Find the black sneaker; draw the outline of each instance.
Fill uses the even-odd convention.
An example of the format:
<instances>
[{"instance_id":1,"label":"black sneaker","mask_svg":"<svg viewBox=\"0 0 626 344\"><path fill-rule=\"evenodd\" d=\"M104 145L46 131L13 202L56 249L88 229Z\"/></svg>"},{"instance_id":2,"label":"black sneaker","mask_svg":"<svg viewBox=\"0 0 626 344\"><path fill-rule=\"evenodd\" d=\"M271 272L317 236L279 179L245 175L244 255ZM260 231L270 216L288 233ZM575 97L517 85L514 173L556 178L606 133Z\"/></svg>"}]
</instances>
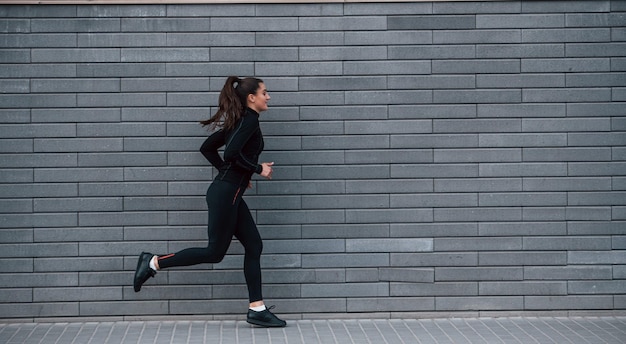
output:
<instances>
[{"instance_id":1,"label":"black sneaker","mask_svg":"<svg viewBox=\"0 0 626 344\"><path fill-rule=\"evenodd\" d=\"M150 277L154 277L156 275L156 271L149 267L149 263L153 256L151 253L142 252L139 257L137 266L134 278L134 291L139 292L144 282L146 282Z\"/></svg>"},{"instance_id":2,"label":"black sneaker","mask_svg":"<svg viewBox=\"0 0 626 344\"><path fill-rule=\"evenodd\" d=\"M249 309L248 311L247 318L247 322L251 324L260 326L265 327L286 327L286 322L280 319L273 314L270 310L274 308L274 305L262 311L258 312Z\"/></svg>"}]
</instances>

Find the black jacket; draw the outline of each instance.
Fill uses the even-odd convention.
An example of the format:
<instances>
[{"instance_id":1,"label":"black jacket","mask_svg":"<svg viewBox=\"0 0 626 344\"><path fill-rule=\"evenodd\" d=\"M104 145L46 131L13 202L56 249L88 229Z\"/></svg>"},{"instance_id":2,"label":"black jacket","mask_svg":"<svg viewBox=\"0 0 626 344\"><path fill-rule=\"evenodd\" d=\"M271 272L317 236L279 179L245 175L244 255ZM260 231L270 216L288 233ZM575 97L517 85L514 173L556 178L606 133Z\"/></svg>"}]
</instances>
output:
<instances>
[{"instance_id":1,"label":"black jacket","mask_svg":"<svg viewBox=\"0 0 626 344\"><path fill-rule=\"evenodd\" d=\"M262 167L258 162L259 157L264 147L264 143L258 120L260 114L248 108L232 130L227 130L221 129L213 133L205 140L200 149L201 152L205 157L219 172L214 180L222 180L242 186L247 187L253 174L262 172ZM218 148L225 146L223 160L218 153Z\"/></svg>"}]
</instances>

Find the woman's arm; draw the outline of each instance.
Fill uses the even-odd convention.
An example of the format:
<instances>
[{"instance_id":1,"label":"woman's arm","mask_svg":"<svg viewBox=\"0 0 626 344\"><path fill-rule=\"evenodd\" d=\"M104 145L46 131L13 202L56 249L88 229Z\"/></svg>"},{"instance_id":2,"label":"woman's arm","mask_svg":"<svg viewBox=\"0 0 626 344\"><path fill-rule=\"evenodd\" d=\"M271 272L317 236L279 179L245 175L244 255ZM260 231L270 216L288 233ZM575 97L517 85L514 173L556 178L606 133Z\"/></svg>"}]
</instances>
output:
<instances>
[{"instance_id":1,"label":"woman's arm","mask_svg":"<svg viewBox=\"0 0 626 344\"><path fill-rule=\"evenodd\" d=\"M224 160L235 163L238 166L246 170L260 174L262 173L263 169L261 165L254 161L249 160L243 153L243 148L250 138L259 128L258 118L251 115L249 115L242 118L242 119L232 133L227 139L224 155Z\"/></svg>"},{"instance_id":2,"label":"woman's arm","mask_svg":"<svg viewBox=\"0 0 626 344\"><path fill-rule=\"evenodd\" d=\"M222 159L218 153L218 149L225 144L225 135L223 130L218 130L209 136L200 147L200 151L203 155L215 168L220 169L224 163L223 159Z\"/></svg>"}]
</instances>

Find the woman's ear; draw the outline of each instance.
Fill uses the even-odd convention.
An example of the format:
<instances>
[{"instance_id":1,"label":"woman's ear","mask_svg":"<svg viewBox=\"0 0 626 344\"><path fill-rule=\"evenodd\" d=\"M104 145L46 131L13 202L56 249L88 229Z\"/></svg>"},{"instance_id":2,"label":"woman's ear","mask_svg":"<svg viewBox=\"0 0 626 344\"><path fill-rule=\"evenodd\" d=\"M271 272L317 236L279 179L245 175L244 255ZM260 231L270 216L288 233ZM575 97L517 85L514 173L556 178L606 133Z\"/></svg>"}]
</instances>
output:
<instances>
[{"instance_id":1,"label":"woman's ear","mask_svg":"<svg viewBox=\"0 0 626 344\"><path fill-rule=\"evenodd\" d=\"M255 103L256 96L254 95L256 94L248 94L247 98L247 102L250 103Z\"/></svg>"}]
</instances>

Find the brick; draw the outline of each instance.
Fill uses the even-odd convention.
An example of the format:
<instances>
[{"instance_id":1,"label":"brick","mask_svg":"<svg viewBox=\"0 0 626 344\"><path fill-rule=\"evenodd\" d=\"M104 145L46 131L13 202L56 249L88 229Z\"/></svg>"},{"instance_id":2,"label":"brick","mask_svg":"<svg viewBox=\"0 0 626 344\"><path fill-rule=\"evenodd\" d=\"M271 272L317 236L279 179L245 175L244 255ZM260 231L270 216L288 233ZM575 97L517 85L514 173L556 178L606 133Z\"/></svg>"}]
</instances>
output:
<instances>
[{"instance_id":1,"label":"brick","mask_svg":"<svg viewBox=\"0 0 626 344\"><path fill-rule=\"evenodd\" d=\"M575 206L598 206L607 205L605 206L614 205L626 205L626 192L612 191L605 192L568 192L568 205Z\"/></svg>"},{"instance_id":2,"label":"brick","mask_svg":"<svg viewBox=\"0 0 626 344\"><path fill-rule=\"evenodd\" d=\"M479 175L482 177L532 177L539 176L543 177L554 176L552 177L561 176L566 176L568 172L568 166L564 163L505 163L503 164L481 164L479 168Z\"/></svg>"},{"instance_id":3,"label":"brick","mask_svg":"<svg viewBox=\"0 0 626 344\"><path fill-rule=\"evenodd\" d=\"M432 239L390 239L392 238L384 239L379 238L377 239L346 239L345 245L346 249L346 252L425 252L432 251L433 243Z\"/></svg>"},{"instance_id":4,"label":"brick","mask_svg":"<svg viewBox=\"0 0 626 344\"><path fill-rule=\"evenodd\" d=\"M474 29L476 26L475 17L466 15L447 16L445 15L433 15L423 16L416 15L412 16L397 16L389 17L387 23L387 30L425 30L448 29Z\"/></svg>"},{"instance_id":5,"label":"brick","mask_svg":"<svg viewBox=\"0 0 626 344\"><path fill-rule=\"evenodd\" d=\"M299 120L338 120L351 119L360 120L387 119L387 106L377 105L373 105L371 106L360 106L360 108L339 106L302 106L300 110Z\"/></svg>"},{"instance_id":6,"label":"brick","mask_svg":"<svg viewBox=\"0 0 626 344\"><path fill-rule=\"evenodd\" d=\"M8 244L17 243L33 243L33 229L13 229L11 230L3 230L4 235L5 239L4 238L4 243ZM3 206L11 206L10 202L16 200L0 200L3 204ZM32 205L30 206L31 210L27 212L32 212ZM18 203L26 203L23 201L17 202ZM5 212L10 212L9 210ZM16 209L19 207L15 207Z\"/></svg>"},{"instance_id":7,"label":"brick","mask_svg":"<svg viewBox=\"0 0 626 344\"><path fill-rule=\"evenodd\" d=\"M37 34L39 33L9 33L4 35L3 43L6 48L18 48L22 49L27 48L42 48L46 47L55 48L62 48L60 47L71 48L76 47L76 34L74 33L69 34L63 33ZM40 74L39 77L43 77Z\"/></svg>"},{"instance_id":8,"label":"brick","mask_svg":"<svg viewBox=\"0 0 626 344\"><path fill-rule=\"evenodd\" d=\"M506 90L484 89L478 90L464 90L460 91L446 90L433 90L433 101L439 103L451 103L455 104L462 103L496 103L515 102L519 102L521 98L521 94L519 90Z\"/></svg>"},{"instance_id":9,"label":"brick","mask_svg":"<svg viewBox=\"0 0 626 344\"><path fill-rule=\"evenodd\" d=\"M346 134L381 134L385 133L392 134L421 133L428 133L432 132L432 121L428 120L388 120L380 123L373 123L369 121L351 121L344 124L344 130Z\"/></svg>"},{"instance_id":10,"label":"brick","mask_svg":"<svg viewBox=\"0 0 626 344\"><path fill-rule=\"evenodd\" d=\"M32 291L29 289L3 289L0 293L0 302L5 303L32 303L33 299L32 295Z\"/></svg>"},{"instance_id":11,"label":"brick","mask_svg":"<svg viewBox=\"0 0 626 344\"><path fill-rule=\"evenodd\" d=\"M565 16L561 14L525 14L503 15L486 15L480 14L476 16L476 28L480 29L489 28L544 28L563 27L565 24Z\"/></svg>"},{"instance_id":12,"label":"brick","mask_svg":"<svg viewBox=\"0 0 626 344\"><path fill-rule=\"evenodd\" d=\"M167 224L167 217L165 212L128 212L92 213L86 212L79 214L79 222L81 226L121 226L144 225L162 225Z\"/></svg>"},{"instance_id":13,"label":"brick","mask_svg":"<svg viewBox=\"0 0 626 344\"><path fill-rule=\"evenodd\" d=\"M361 166L357 165L338 165L332 166L311 166L302 171L302 179L314 180L317 179L371 179L390 178L389 170L384 168L375 168L382 165L368 165L369 168L365 169Z\"/></svg>"},{"instance_id":14,"label":"brick","mask_svg":"<svg viewBox=\"0 0 626 344\"><path fill-rule=\"evenodd\" d=\"M567 288L568 294L573 295L596 294L623 294L626 288L626 284L618 280L612 281L568 281Z\"/></svg>"},{"instance_id":15,"label":"brick","mask_svg":"<svg viewBox=\"0 0 626 344\"><path fill-rule=\"evenodd\" d=\"M479 206L483 206L487 207L492 206L533 206L537 207L546 206L565 206L568 202L568 195L563 192L559 193L555 192L551 193L542 193L538 192L528 193L520 193L510 192L508 193L483 193L479 195Z\"/></svg>"},{"instance_id":16,"label":"brick","mask_svg":"<svg viewBox=\"0 0 626 344\"><path fill-rule=\"evenodd\" d=\"M33 139L0 139L0 152L5 153L33 153Z\"/></svg>"},{"instance_id":17,"label":"brick","mask_svg":"<svg viewBox=\"0 0 626 344\"><path fill-rule=\"evenodd\" d=\"M210 60L209 49L207 48L178 48L161 48L157 49L153 48L123 48L121 51L121 62L182 62L202 62Z\"/></svg>"},{"instance_id":18,"label":"brick","mask_svg":"<svg viewBox=\"0 0 626 344\"><path fill-rule=\"evenodd\" d=\"M404 31L348 31L344 32L344 44L349 46L356 45L360 46L375 45L403 45L428 44L432 42L432 32L428 30L419 31L409 30Z\"/></svg>"},{"instance_id":19,"label":"brick","mask_svg":"<svg viewBox=\"0 0 626 344\"><path fill-rule=\"evenodd\" d=\"M0 111L0 123L29 123L31 115L30 114L31 110L21 109L15 109L7 110L9 109L4 109Z\"/></svg>"},{"instance_id":20,"label":"brick","mask_svg":"<svg viewBox=\"0 0 626 344\"><path fill-rule=\"evenodd\" d=\"M626 134L619 132L612 132L610 133L572 133L568 134L568 141L569 145L574 146L618 146L622 144L626 138Z\"/></svg>"},{"instance_id":21,"label":"brick","mask_svg":"<svg viewBox=\"0 0 626 344\"><path fill-rule=\"evenodd\" d=\"M540 251L516 252L484 252L480 251L478 256L479 266L523 266L525 267L534 265L545 266L552 266L550 265L561 266L566 265L567 257L566 252L544 252ZM526 276L526 270L524 270L524 279L533 279Z\"/></svg>"},{"instance_id":22,"label":"brick","mask_svg":"<svg viewBox=\"0 0 626 344\"><path fill-rule=\"evenodd\" d=\"M456 134L443 134L411 135L393 135L390 137L391 147L396 149L401 148L425 148L468 147L478 147L478 140L479 136L475 134L454 133ZM454 122L447 122L443 123L436 121L434 122L438 124L438 129L445 128L444 130L449 130L459 132Z\"/></svg>"},{"instance_id":23,"label":"brick","mask_svg":"<svg viewBox=\"0 0 626 344\"><path fill-rule=\"evenodd\" d=\"M378 312L393 311L397 312L416 311L431 311L435 309L435 302L434 298L363 298L365 299L353 300L348 300L347 308L348 312Z\"/></svg>"},{"instance_id":24,"label":"brick","mask_svg":"<svg viewBox=\"0 0 626 344\"><path fill-rule=\"evenodd\" d=\"M451 267L468 266L478 266L478 254L475 252L459 252L449 253L433 252L431 253L391 253L390 258L390 264L386 264L395 267L430 267L447 266Z\"/></svg>"},{"instance_id":25,"label":"brick","mask_svg":"<svg viewBox=\"0 0 626 344\"><path fill-rule=\"evenodd\" d=\"M83 34L79 33L77 36L77 47L122 47L145 46L151 45L154 46L166 46L166 33L95 33Z\"/></svg>"},{"instance_id":26,"label":"brick","mask_svg":"<svg viewBox=\"0 0 626 344\"><path fill-rule=\"evenodd\" d=\"M573 251L568 253L568 264L583 264L587 265L594 264L622 264L619 262L623 261L624 256L626 256L626 252L622 251Z\"/></svg>"},{"instance_id":27,"label":"brick","mask_svg":"<svg viewBox=\"0 0 626 344\"><path fill-rule=\"evenodd\" d=\"M515 73L520 73L520 64L519 60L504 59L492 60L482 59L480 60L434 60L432 68L433 74L492 74Z\"/></svg>"},{"instance_id":28,"label":"brick","mask_svg":"<svg viewBox=\"0 0 626 344\"><path fill-rule=\"evenodd\" d=\"M510 118L521 117L525 118L532 117L566 117L566 106L563 104L477 104L477 117L495 117L499 118L504 117L512 117Z\"/></svg>"},{"instance_id":29,"label":"brick","mask_svg":"<svg viewBox=\"0 0 626 344\"><path fill-rule=\"evenodd\" d=\"M275 33L256 33L256 46L275 46L279 47L284 46L341 46L343 43L343 33L339 32L279 32Z\"/></svg>"},{"instance_id":30,"label":"brick","mask_svg":"<svg viewBox=\"0 0 626 344\"><path fill-rule=\"evenodd\" d=\"M610 59L606 58L563 58L559 59L522 59L521 64L521 73L547 73L570 72L601 72L610 70Z\"/></svg>"},{"instance_id":31,"label":"brick","mask_svg":"<svg viewBox=\"0 0 626 344\"><path fill-rule=\"evenodd\" d=\"M79 302L60 302L58 303L21 303L7 304L0 305L0 311L3 314L10 314L15 317L27 317L36 314L43 317L49 316L50 317L61 317L63 316L74 317L79 315Z\"/></svg>"},{"instance_id":32,"label":"brick","mask_svg":"<svg viewBox=\"0 0 626 344\"><path fill-rule=\"evenodd\" d=\"M606 221L611 220L611 216L616 213L616 211L612 211L611 207L593 207L566 207L566 219L570 221Z\"/></svg>"},{"instance_id":33,"label":"brick","mask_svg":"<svg viewBox=\"0 0 626 344\"><path fill-rule=\"evenodd\" d=\"M256 12L252 12L258 16L296 16L294 17L303 16L334 16L343 14L343 4L323 3L321 4L307 4L303 5L293 4L260 4L255 7Z\"/></svg>"},{"instance_id":34,"label":"brick","mask_svg":"<svg viewBox=\"0 0 626 344\"><path fill-rule=\"evenodd\" d=\"M570 4L563 3L559 1L546 1L539 3L526 3L522 4L522 13L565 12L606 12L610 11L610 5L608 2L600 1L588 1L582 1Z\"/></svg>"},{"instance_id":35,"label":"brick","mask_svg":"<svg viewBox=\"0 0 626 344\"><path fill-rule=\"evenodd\" d=\"M521 209L517 208L512 208L500 207L498 208L442 208L434 209L434 220L438 222L475 221L520 221L522 218Z\"/></svg>"},{"instance_id":36,"label":"brick","mask_svg":"<svg viewBox=\"0 0 626 344\"><path fill-rule=\"evenodd\" d=\"M129 167L132 166L165 166L167 163L167 156L163 153L80 153L78 157L78 166L85 167L94 167L98 166L101 167L106 166L113 167L121 165Z\"/></svg>"},{"instance_id":37,"label":"brick","mask_svg":"<svg viewBox=\"0 0 626 344\"><path fill-rule=\"evenodd\" d=\"M0 164L3 168L12 167L56 167L71 167L76 166L76 153L69 153L59 154L49 153L47 154L3 154L3 159Z\"/></svg>"},{"instance_id":38,"label":"brick","mask_svg":"<svg viewBox=\"0 0 626 344\"><path fill-rule=\"evenodd\" d=\"M505 295L503 296L512 295L530 296L533 295L568 295L568 282L543 282L479 282L479 295Z\"/></svg>"},{"instance_id":39,"label":"brick","mask_svg":"<svg viewBox=\"0 0 626 344\"><path fill-rule=\"evenodd\" d=\"M75 107L77 104L77 96L72 94L13 94L9 95L0 95L0 106L7 108L20 108L27 104L34 108L57 107Z\"/></svg>"},{"instance_id":40,"label":"brick","mask_svg":"<svg viewBox=\"0 0 626 344\"><path fill-rule=\"evenodd\" d=\"M566 87L604 87L615 86L615 87L624 85L624 80L626 77L626 73L576 73L578 74L566 75Z\"/></svg>"},{"instance_id":41,"label":"brick","mask_svg":"<svg viewBox=\"0 0 626 344\"><path fill-rule=\"evenodd\" d=\"M624 175L624 168L626 168L626 164L619 162L596 162L598 163L590 162L581 162L577 163L569 163L568 170L568 174L571 176L615 176Z\"/></svg>"},{"instance_id":42,"label":"brick","mask_svg":"<svg viewBox=\"0 0 626 344\"><path fill-rule=\"evenodd\" d=\"M537 132L569 132L574 131L578 132L583 131L610 131L611 127L610 118L594 118L593 120L586 118L569 118L565 119L522 119L522 131Z\"/></svg>"},{"instance_id":43,"label":"brick","mask_svg":"<svg viewBox=\"0 0 626 344\"><path fill-rule=\"evenodd\" d=\"M513 162L522 160L521 149L493 148L491 149L434 149L434 162L439 163L459 163L482 162Z\"/></svg>"},{"instance_id":44,"label":"brick","mask_svg":"<svg viewBox=\"0 0 626 344\"><path fill-rule=\"evenodd\" d=\"M614 26L619 26L623 21L623 16L619 13L575 13L571 14L566 14L566 25L574 27L591 27Z\"/></svg>"},{"instance_id":45,"label":"brick","mask_svg":"<svg viewBox=\"0 0 626 344\"><path fill-rule=\"evenodd\" d=\"M521 3L511 2L491 2L487 3L479 2L461 2L457 3L437 2L433 4L433 13L450 13L454 14L475 13L520 13L521 7Z\"/></svg>"},{"instance_id":46,"label":"brick","mask_svg":"<svg viewBox=\"0 0 626 344\"><path fill-rule=\"evenodd\" d=\"M355 296L360 297L383 296L389 296L389 285L386 283L356 283L334 284L322 284L318 283L313 285L307 284L301 284L301 291L302 297L308 298L323 297L338 297Z\"/></svg>"},{"instance_id":47,"label":"brick","mask_svg":"<svg viewBox=\"0 0 626 344\"><path fill-rule=\"evenodd\" d=\"M30 63L31 61L30 54L30 50L20 49L10 50L6 49L0 57L0 63L8 64L9 63ZM25 91L28 91L28 85L26 85ZM5 79L2 83L8 83ZM7 88L7 92L11 90L11 88ZM13 88L17 88L14 85ZM24 89L24 86L20 87Z\"/></svg>"},{"instance_id":48,"label":"brick","mask_svg":"<svg viewBox=\"0 0 626 344\"><path fill-rule=\"evenodd\" d=\"M475 164L414 164L410 165L391 165L390 178L433 178L437 177L450 178L461 178L478 177L478 166Z\"/></svg>"},{"instance_id":49,"label":"brick","mask_svg":"<svg viewBox=\"0 0 626 344\"><path fill-rule=\"evenodd\" d=\"M342 31L365 30L383 30L387 29L388 18L380 15L374 16L370 14L366 16L320 17L306 17L298 18L298 23L295 25L294 30L309 31ZM277 30L288 31L289 27L290 26L284 25ZM271 26L266 31L276 31L276 30L272 30ZM255 25L255 28L259 26L267 26L265 25ZM276 21L276 19L272 19L272 21ZM238 26L237 30L241 30Z\"/></svg>"},{"instance_id":50,"label":"brick","mask_svg":"<svg viewBox=\"0 0 626 344\"><path fill-rule=\"evenodd\" d=\"M341 209L358 208L385 208L389 207L389 197L385 195L348 195L310 196L302 195L302 209L336 209L343 208Z\"/></svg>"},{"instance_id":51,"label":"brick","mask_svg":"<svg viewBox=\"0 0 626 344\"><path fill-rule=\"evenodd\" d=\"M393 237L407 238L414 237L424 237L428 238L439 237L457 237L474 236L478 235L477 225L468 223L462 223L458 224L452 223L438 223L434 224L392 224L390 227L390 236Z\"/></svg>"},{"instance_id":52,"label":"brick","mask_svg":"<svg viewBox=\"0 0 626 344\"><path fill-rule=\"evenodd\" d=\"M100 6L96 5L94 6L78 6L75 11L78 17L119 17L123 16L140 17L144 16L148 17L157 16L166 16L166 5L159 5L147 7L138 5L132 5L128 6L122 5L117 6L115 5Z\"/></svg>"},{"instance_id":53,"label":"brick","mask_svg":"<svg viewBox=\"0 0 626 344\"><path fill-rule=\"evenodd\" d=\"M29 93L30 91L30 84L28 80L5 80L1 82L1 84L6 93Z\"/></svg>"},{"instance_id":54,"label":"brick","mask_svg":"<svg viewBox=\"0 0 626 344\"><path fill-rule=\"evenodd\" d=\"M625 56L626 52L626 43L568 43L566 46L566 57L612 57Z\"/></svg>"},{"instance_id":55,"label":"brick","mask_svg":"<svg viewBox=\"0 0 626 344\"><path fill-rule=\"evenodd\" d=\"M62 19L31 19L31 32L101 32L120 32L120 19L116 18L64 18Z\"/></svg>"},{"instance_id":56,"label":"brick","mask_svg":"<svg viewBox=\"0 0 626 344\"><path fill-rule=\"evenodd\" d=\"M77 92L120 92L119 79L33 79L31 82L32 93L53 93L64 92L68 93Z\"/></svg>"},{"instance_id":57,"label":"brick","mask_svg":"<svg viewBox=\"0 0 626 344\"><path fill-rule=\"evenodd\" d=\"M121 113L120 109L94 108L88 109L32 109L32 123L47 123L51 122L60 123L103 122L116 122L120 121Z\"/></svg>"},{"instance_id":58,"label":"brick","mask_svg":"<svg viewBox=\"0 0 626 344\"><path fill-rule=\"evenodd\" d=\"M524 148L523 154L525 161L610 161L611 153L609 149L603 148L588 148Z\"/></svg>"},{"instance_id":59,"label":"brick","mask_svg":"<svg viewBox=\"0 0 626 344\"><path fill-rule=\"evenodd\" d=\"M176 18L121 18L121 32L178 32L182 31L187 32L193 32L197 31L204 32L214 31L211 28L211 24L212 20L208 20L203 18L186 18L182 19Z\"/></svg>"},{"instance_id":60,"label":"brick","mask_svg":"<svg viewBox=\"0 0 626 344\"><path fill-rule=\"evenodd\" d=\"M408 208L431 207L457 207L478 206L478 196L474 194L445 193L447 194L415 194L393 195L390 196L390 205L394 208Z\"/></svg>"},{"instance_id":61,"label":"brick","mask_svg":"<svg viewBox=\"0 0 626 344\"><path fill-rule=\"evenodd\" d=\"M449 76L445 75L430 75L426 76L394 76L388 77L388 87L396 89L435 89L474 88L476 84L475 77L470 75Z\"/></svg>"},{"instance_id":62,"label":"brick","mask_svg":"<svg viewBox=\"0 0 626 344\"><path fill-rule=\"evenodd\" d=\"M322 224L341 223L345 223L345 215L343 210L321 210L293 211L281 211L265 210L257 212L257 224L261 225L264 224L287 224L318 223Z\"/></svg>"},{"instance_id":63,"label":"brick","mask_svg":"<svg viewBox=\"0 0 626 344\"><path fill-rule=\"evenodd\" d=\"M72 138L68 139L34 139L34 151L37 152L113 152L123 151L123 138L90 138L86 139L76 138Z\"/></svg>"},{"instance_id":64,"label":"brick","mask_svg":"<svg viewBox=\"0 0 626 344\"><path fill-rule=\"evenodd\" d=\"M211 61L250 61L251 59L254 61L277 61L281 62L288 61L299 61L298 48L266 48L262 47L246 48L230 48L211 48L210 54L211 56ZM212 42L200 43L191 42L187 44L191 46L198 45L208 45L213 46L218 44ZM277 90L273 81L271 90ZM254 45L254 37L251 37L251 41L250 45ZM189 35L185 34L185 38L188 40L190 39ZM207 36L204 35L198 38L204 38ZM225 43L219 45L227 45ZM177 43L180 45L183 43Z\"/></svg>"},{"instance_id":65,"label":"brick","mask_svg":"<svg viewBox=\"0 0 626 344\"><path fill-rule=\"evenodd\" d=\"M0 28L1 26L0 32L7 33L14 33L21 32L26 33L30 32L30 19L0 19Z\"/></svg>"},{"instance_id":66,"label":"brick","mask_svg":"<svg viewBox=\"0 0 626 344\"><path fill-rule=\"evenodd\" d=\"M527 74L511 75L503 74L501 75L497 74L493 75L485 74L485 75L476 75L476 86L480 88L528 88L551 87L565 87L565 76L561 74Z\"/></svg>"},{"instance_id":67,"label":"brick","mask_svg":"<svg viewBox=\"0 0 626 344\"><path fill-rule=\"evenodd\" d=\"M369 15L372 13L390 15L396 15L400 14L404 15L411 14L428 14L432 13L432 5L427 3L391 3L387 4L377 3L346 3L342 6L344 10L343 15Z\"/></svg>"},{"instance_id":68,"label":"brick","mask_svg":"<svg viewBox=\"0 0 626 344\"><path fill-rule=\"evenodd\" d=\"M0 193L5 197L25 197L29 198L36 197L66 197L77 196L78 192L78 186L74 183L61 183L57 184L53 183L44 183L42 184L0 184Z\"/></svg>"},{"instance_id":69,"label":"brick","mask_svg":"<svg viewBox=\"0 0 626 344\"><path fill-rule=\"evenodd\" d=\"M349 91L345 93L345 104L356 105L398 104L410 104L415 103L419 104L424 103L432 103L433 99L432 91L422 90L410 90L408 91L398 91L394 92L380 91Z\"/></svg>"},{"instance_id":70,"label":"brick","mask_svg":"<svg viewBox=\"0 0 626 344\"><path fill-rule=\"evenodd\" d=\"M594 222L589 221L585 222L581 222L571 223L568 226L568 235L617 235L624 234L626 227L623 227L624 223L619 221L607 222Z\"/></svg>"},{"instance_id":71,"label":"brick","mask_svg":"<svg viewBox=\"0 0 626 344\"><path fill-rule=\"evenodd\" d=\"M611 279L612 273L610 266L592 265L570 265L568 266L528 266L524 267L524 279L527 280L604 280ZM568 253L568 263L576 263L571 261L570 256L575 253ZM594 264L589 260L587 264ZM585 251L579 253L585 254Z\"/></svg>"},{"instance_id":72,"label":"brick","mask_svg":"<svg viewBox=\"0 0 626 344\"><path fill-rule=\"evenodd\" d=\"M543 310L566 309L570 310L577 309L613 309L613 300L612 296L528 296L524 297L525 305L525 309L532 310Z\"/></svg>"},{"instance_id":73,"label":"brick","mask_svg":"<svg viewBox=\"0 0 626 344\"><path fill-rule=\"evenodd\" d=\"M335 90L363 90L384 88L386 84L386 77L360 77L303 77L299 78L299 90L304 91Z\"/></svg>"},{"instance_id":74,"label":"brick","mask_svg":"<svg viewBox=\"0 0 626 344\"><path fill-rule=\"evenodd\" d=\"M102 198L98 199L90 198L84 198L62 199L48 198L46 199L35 199L33 207L35 212L50 212L93 211L122 211L122 198Z\"/></svg>"},{"instance_id":75,"label":"brick","mask_svg":"<svg viewBox=\"0 0 626 344\"><path fill-rule=\"evenodd\" d=\"M81 77L140 77L165 76L165 63L86 63L76 65L74 68L76 76Z\"/></svg>"},{"instance_id":76,"label":"brick","mask_svg":"<svg viewBox=\"0 0 626 344\"><path fill-rule=\"evenodd\" d=\"M498 251L509 250L518 250L522 248L522 240L517 237L485 237L481 238L434 238L434 250L439 252L444 251L462 251L466 250L479 251L489 251L494 250Z\"/></svg>"},{"instance_id":77,"label":"brick","mask_svg":"<svg viewBox=\"0 0 626 344\"><path fill-rule=\"evenodd\" d=\"M81 107L97 107L120 106L150 106L148 105L157 106L159 105L164 106L166 103L166 95L163 93L116 93L104 94L86 93L84 94L78 94L76 100L76 104Z\"/></svg>"},{"instance_id":78,"label":"brick","mask_svg":"<svg viewBox=\"0 0 626 344\"><path fill-rule=\"evenodd\" d=\"M431 209L392 209L378 210L370 209L368 210L346 210L346 222L351 223L381 223L416 222L429 222L433 221L433 214Z\"/></svg>"},{"instance_id":79,"label":"brick","mask_svg":"<svg viewBox=\"0 0 626 344\"><path fill-rule=\"evenodd\" d=\"M478 297L442 297L436 297L436 310L440 311L451 310L500 310L519 309L523 308L525 297L517 296L500 296Z\"/></svg>"},{"instance_id":80,"label":"brick","mask_svg":"<svg viewBox=\"0 0 626 344\"><path fill-rule=\"evenodd\" d=\"M335 135L331 136L309 136L301 138L302 144L302 149L312 150L323 149L328 149L332 150L341 149L364 149L389 148L389 137L386 135Z\"/></svg>"},{"instance_id":81,"label":"brick","mask_svg":"<svg viewBox=\"0 0 626 344\"><path fill-rule=\"evenodd\" d=\"M564 133L550 133L546 134L479 134L479 147L530 147L539 146L543 147L548 146L567 146L567 135ZM527 131L524 127L522 131Z\"/></svg>"},{"instance_id":82,"label":"brick","mask_svg":"<svg viewBox=\"0 0 626 344\"><path fill-rule=\"evenodd\" d=\"M389 266L389 253L371 253L365 254L351 253L349 254L337 254L327 255L319 254L315 255L305 254L302 255L302 268L326 268L330 267L335 268L360 267L358 268L369 267Z\"/></svg>"},{"instance_id":83,"label":"brick","mask_svg":"<svg viewBox=\"0 0 626 344\"><path fill-rule=\"evenodd\" d=\"M544 236L540 237L523 237L523 245L525 250L566 250L570 251L579 250L605 250L611 248L611 241L609 237L602 237L598 236L592 237L549 237Z\"/></svg>"},{"instance_id":84,"label":"brick","mask_svg":"<svg viewBox=\"0 0 626 344\"><path fill-rule=\"evenodd\" d=\"M380 238L389 237L389 224L302 224L302 238Z\"/></svg>"},{"instance_id":85,"label":"brick","mask_svg":"<svg viewBox=\"0 0 626 344\"><path fill-rule=\"evenodd\" d=\"M434 190L437 192L487 192L522 191L522 180L518 178L482 178L460 179L457 178L453 179L436 179L434 182Z\"/></svg>"},{"instance_id":86,"label":"brick","mask_svg":"<svg viewBox=\"0 0 626 344\"><path fill-rule=\"evenodd\" d=\"M92 63L101 62L120 62L120 53L119 49L31 49L31 61L35 63L77 63L88 62Z\"/></svg>"},{"instance_id":87,"label":"brick","mask_svg":"<svg viewBox=\"0 0 626 344\"><path fill-rule=\"evenodd\" d=\"M434 269L430 268L380 268L378 273L380 281L399 282L426 283L434 283Z\"/></svg>"},{"instance_id":88,"label":"brick","mask_svg":"<svg viewBox=\"0 0 626 344\"><path fill-rule=\"evenodd\" d=\"M521 43L521 31L518 29L506 30L508 29L490 30L439 30L433 32L433 44L474 44Z\"/></svg>"},{"instance_id":89,"label":"brick","mask_svg":"<svg viewBox=\"0 0 626 344\"><path fill-rule=\"evenodd\" d=\"M452 295L459 296L463 296L478 295L478 283L474 282L456 282L452 283L446 282L436 282L434 283L390 283L390 296L397 297L424 296L441 296L445 295L448 296Z\"/></svg>"},{"instance_id":90,"label":"brick","mask_svg":"<svg viewBox=\"0 0 626 344\"><path fill-rule=\"evenodd\" d=\"M388 54L387 58L390 60L418 60L441 59L464 59L475 58L475 52L476 50L474 45L459 45L435 44L433 45L413 45L391 46L388 47Z\"/></svg>"},{"instance_id":91,"label":"brick","mask_svg":"<svg viewBox=\"0 0 626 344\"><path fill-rule=\"evenodd\" d=\"M120 227L108 227L98 228L83 227L79 228L35 228L34 233L34 238L35 242L66 242L74 241L78 242L95 241L120 241L124 239L123 234L123 229ZM103 262L101 260L99 263L105 266L117 264L115 260ZM49 263L45 261L38 261L36 266L42 266Z\"/></svg>"},{"instance_id":92,"label":"brick","mask_svg":"<svg viewBox=\"0 0 626 344\"><path fill-rule=\"evenodd\" d=\"M138 315L161 314L167 313L168 305L168 301L141 301L137 302L131 301L96 301L89 302L80 302L80 316L105 316L114 313L116 309L123 309L120 313L124 315Z\"/></svg>"},{"instance_id":93,"label":"brick","mask_svg":"<svg viewBox=\"0 0 626 344\"><path fill-rule=\"evenodd\" d=\"M26 137L30 138L41 137L76 137L76 126L73 124L28 124L24 125L20 124L11 124L9 125L0 125L0 133L3 138L20 137Z\"/></svg>"},{"instance_id":94,"label":"brick","mask_svg":"<svg viewBox=\"0 0 626 344\"><path fill-rule=\"evenodd\" d=\"M609 41L611 36L610 29L606 28L567 28L563 29L522 29L522 42L535 43L552 43L563 42L567 43L580 42L602 42Z\"/></svg>"},{"instance_id":95,"label":"brick","mask_svg":"<svg viewBox=\"0 0 626 344\"><path fill-rule=\"evenodd\" d=\"M424 180L414 179L412 180L365 180L361 181L357 180L350 181L346 181L345 186L346 192L350 194L369 193L403 193L426 192L433 192L432 180Z\"/></svg>"}]
</instances>

